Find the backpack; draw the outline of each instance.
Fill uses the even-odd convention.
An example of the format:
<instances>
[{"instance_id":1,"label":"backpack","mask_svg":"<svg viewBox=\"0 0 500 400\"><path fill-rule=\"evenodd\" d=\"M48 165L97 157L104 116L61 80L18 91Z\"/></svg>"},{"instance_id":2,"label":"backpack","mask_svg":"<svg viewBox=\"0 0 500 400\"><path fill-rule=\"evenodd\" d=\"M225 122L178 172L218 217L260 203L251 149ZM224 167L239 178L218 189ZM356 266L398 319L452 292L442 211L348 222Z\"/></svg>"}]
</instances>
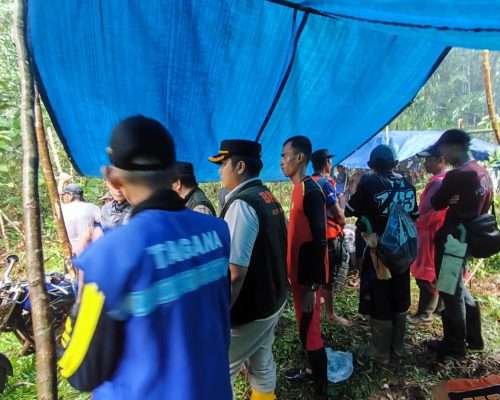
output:
<instances>
[{"instance_id":1,"label":"backpack","mask_svg":"<svg viewBox=\"0 0 500 400\"><path fill-rule=\"evenodd\" d=\"M413 220L400 204L393 204L394 198L399 188L394 187L391 193L384 203L381 207L382 210L389 206L390 208L387 225L384 232L380 238L377 250L381 261L385 264L392 274L399 275L407 272L412 262L416 259L417 253L417 233L416 226Z\"/></svg>"},{"instance_id":2,"label":"backpack","mask_svg":"<svg viewBox=\"0 0 500 400\"><path fill-rule=\"evenodd\" d=\"M493 201L492 206L492 214L487 213L479 216L463 224L466 230L466 241L468 245L468 250L470 255L476 258L488 258L500 252L500 231L497 224L496 214Z\"/></svg>"}]
</instances>

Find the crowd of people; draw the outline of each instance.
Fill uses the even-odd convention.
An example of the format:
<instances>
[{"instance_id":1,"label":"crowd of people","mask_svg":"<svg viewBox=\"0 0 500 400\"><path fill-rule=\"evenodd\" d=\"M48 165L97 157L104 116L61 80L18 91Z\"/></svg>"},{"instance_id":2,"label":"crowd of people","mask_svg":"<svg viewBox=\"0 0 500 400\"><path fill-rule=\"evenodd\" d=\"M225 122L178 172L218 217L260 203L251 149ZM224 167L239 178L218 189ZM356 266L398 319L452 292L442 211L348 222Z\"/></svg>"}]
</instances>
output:
<instances>
[{"instance_id":1,"label":"crowd of people","mask_svg":"<svg viewBox=\"0 0 500 400\"><path fill-rule=\"evenodd\" d=\"M219 213L197 184L192 163L177 161L174 142L167 129L157 121L141 116L126 118L114 128L107 152L111 163L102 169L110 193L101 209L84 201L82 187L68 183L62 191L63 214L75 256L74 263L80 274L79 298L62 339L63 352L59 362L62 374L79 390L93 391L93 399L232 399L235 378L244 369L251 385L251 400L276 400L277 367L272 354L276 328L291 292L299 337L306 355L303 365L283 371L285 378L297 384L311 383L318 399L327 398L327 357L321 331L321 311L323 306L330 321L346 327L352 323L335 312L335 299L345 280L350 265L347 238L346 217L357 217L356 252L360 260L359 313L370 317L371 339L364 353L379 364L397 361L405 352L406 323L423 324L430 322L436 310L441 310L444 338L427 344L439 359L464 357L468 349L483 349L479 307L463 284L468 272L464 264L454 294L440 292L437 283L450 236L458 239L460 223L488 212L494 192L487 171L469 156L470 135L458 129L445 132L436 144L420 154L431 177L417 204L416 188L395 171L397 159L391 146L381 145L372 151L369 163L372 172L361 177L352 196L338 196L349 184L344 170L339 168L337 181L332 178L332 155L326 148L314 151L307 136L292 136L283 143L280 164L283 173L293 184L290 215L286 215L277 199L258 177L263 167L260 143L247 140L224 140L209 161L218 166L222 189ZM394 204L415 221L418 232L418 258L405 269L395 271L379 251L379 239L384 235ZM407 316L410 305L410 272L414 275L420 292L416 316ZM310 161L315 173L306 175Z\"/></svg>"}]
</instances>

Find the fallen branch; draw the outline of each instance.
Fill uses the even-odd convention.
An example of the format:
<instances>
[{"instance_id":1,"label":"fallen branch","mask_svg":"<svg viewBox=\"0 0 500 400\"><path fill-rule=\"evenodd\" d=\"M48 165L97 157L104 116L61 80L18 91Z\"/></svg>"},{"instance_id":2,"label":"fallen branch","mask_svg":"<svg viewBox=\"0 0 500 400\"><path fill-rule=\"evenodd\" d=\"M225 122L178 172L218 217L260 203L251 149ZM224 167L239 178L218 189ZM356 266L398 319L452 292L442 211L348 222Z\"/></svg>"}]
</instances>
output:
<instances>
[{"instance_id":1,"label":"fallen branch","mask_svg":"<svg viewBox=\"0 0 500 400\"><path fill-rule=\"evenodd\" d=\"M4 242L4 246L7 253L10 254L10 245L8 237L5 229L4 220L4 219L1 213L0 216L0 229L2 237Z\"/></svg>"},{"instance_id":2,"label":"fallen branch","mask_svg":"<svg viewBox=\"0 0 500 400\"><path fill-rule=\"evenodd\" d=\"M0 209L0 213L5 221L9 224L8 225L18 232L21 236L23 235L23 231L19 228L18 224L10 219L4 211Z\"/></svg>"}]
</instances>

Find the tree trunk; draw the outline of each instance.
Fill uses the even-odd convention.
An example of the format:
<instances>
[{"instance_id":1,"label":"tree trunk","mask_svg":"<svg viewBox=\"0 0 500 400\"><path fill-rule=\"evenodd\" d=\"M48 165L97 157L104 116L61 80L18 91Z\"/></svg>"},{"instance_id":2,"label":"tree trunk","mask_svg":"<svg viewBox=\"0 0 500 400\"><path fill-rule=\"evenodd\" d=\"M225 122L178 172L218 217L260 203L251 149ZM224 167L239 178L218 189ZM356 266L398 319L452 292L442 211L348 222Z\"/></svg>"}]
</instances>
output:
<instances>
[{"instance_id":1,"label":"tree trunk","mask_svg":"<svg viewBox=\"0 0 500 400\"><path fill-rule=\"evenodd\" d=\"M494 100L491 81L490 67L489 56L489 51L485 50L482 52L483 62L483 74L485 89L486 98L489 116L491 125L496 137L497 143L500 144L500 128L497 122L496 117L496 113Z\"/></svg>"},{"instance_id":2,"label":"tree trunk","mask_svg":"<svg viewBox=\"0 0 500 400\"><path fill-rule=\"evenodd\" d=\"M43 117L39 94L35 87L35 130L39 153L43 172L47 186L50 202L52 207L57 234L63 249L64 261L64 267L65 273L70 275L73 280L76 276L72 266L71 261L72 251L63 218L59 195L50 157L44 128Z\"/></svg>"},{"instance_id":3,"label":"tree trunk","mask_svg":"<svg viewBox=\"0 0 500 400\"><path fill-rule=\"evenodd\" d=\"M29 66L29 57L25 37L25 0L16 0L14 17L15 37L20 80L20 115L23 157L22 170L22 190L27 271L32 307L32 317L36 354L37 390L39 400L57 400L57 379L55 363L55 354L53 333L49 321L48 302L44 275L39 201L38 190L38 155L34 128L33 113L34 100L33 91L33 80Z\"/></svg>"}]
</instances>

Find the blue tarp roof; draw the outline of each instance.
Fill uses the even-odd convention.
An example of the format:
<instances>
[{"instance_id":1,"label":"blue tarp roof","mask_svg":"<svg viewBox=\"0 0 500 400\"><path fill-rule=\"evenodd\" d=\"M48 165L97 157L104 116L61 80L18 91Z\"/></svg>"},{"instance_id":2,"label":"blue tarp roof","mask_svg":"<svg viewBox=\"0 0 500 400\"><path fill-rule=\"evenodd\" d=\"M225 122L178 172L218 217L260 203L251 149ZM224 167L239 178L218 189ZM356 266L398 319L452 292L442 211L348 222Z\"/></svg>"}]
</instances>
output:
<instances>
[{"instance_id":1,"label":"blue tarp roof","mask_svg":"<svg viewBox=\"0 0 500 400\"><path fill-rule=\"evenodd\" d=\"M29 45L42 94L58 132L76 167L85 175L99 175L99 167L107 162L105 151L112 126L123 117L139 113L161 120L174 135L178 149L178 158L194 162L199 180L217 180L217 169L206 160L224 138L258 139L263 143L264 179L280 179L279 156L282 142L291 135L304 134L310 137L315 147L332 147L340 158L346 157L382 128L407 106L444 57L450 45L500 48L500 0L436 0L312 1L274 2L262 0L110 0L104 1L28 0L27 24Z\"/></svg>"},{"instance_id":2,"label":"blue tarp roof","mask_svg":"<svg viewBox=\"0 0 500 400\"><path fill-rule=\"evenodd\" d=\"M443 131L385 131L379 133L349 157L340 163L349 168L368 168L367 164L371 151L380 144L390 144L395 150L398 160L403 161L409 159L433 144L438 140ZM500 146L476 138L472 138L471 149L475 158L479 160L484 160L488 159L488 155L500 149Z\"/></svg>"}]
</instances>

